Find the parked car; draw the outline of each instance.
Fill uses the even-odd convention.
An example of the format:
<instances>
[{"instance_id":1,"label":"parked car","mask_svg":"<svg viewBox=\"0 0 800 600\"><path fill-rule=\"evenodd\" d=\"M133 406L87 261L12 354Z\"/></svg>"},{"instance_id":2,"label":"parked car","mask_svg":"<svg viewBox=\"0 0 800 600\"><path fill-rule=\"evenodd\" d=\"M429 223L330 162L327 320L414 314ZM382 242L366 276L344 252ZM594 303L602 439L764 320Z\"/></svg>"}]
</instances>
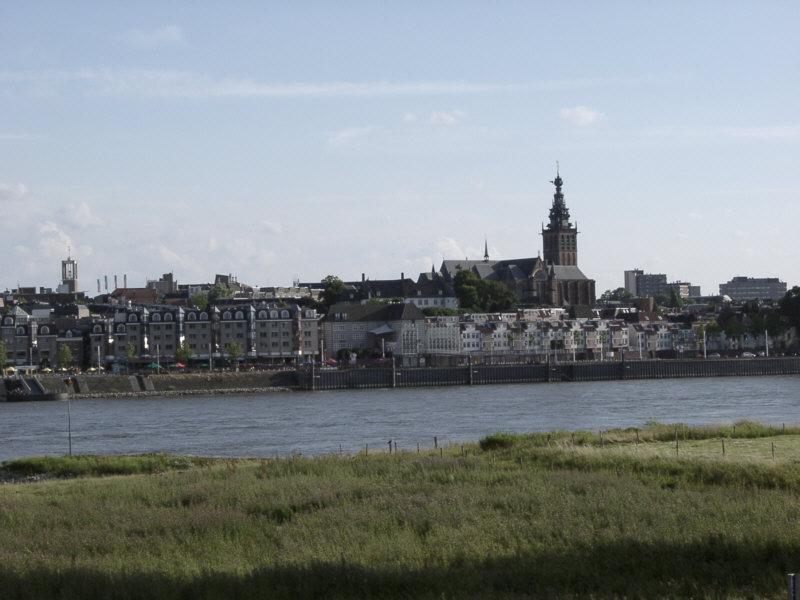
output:
<instances>
[{"instance_id":1,"label":"parked car","mask_svg":"<svg viewBox=\"0 0 800 600\"><path fill-rule=\"evenodd\" d=\"M750 352L744 352L740 355L744 358L753 358L757 356L754 353Z\"/></svg>"},{"instance_id":2,"label":"parked car","mask_svg":"<svg viewBox=\"0 0 800 600\"><path fill-rule=\"evenodd\" d=\"M721 357L719 353L710 353L712 354L708 354L708 358L719 358Z\"/></svg>"}]
</instances>

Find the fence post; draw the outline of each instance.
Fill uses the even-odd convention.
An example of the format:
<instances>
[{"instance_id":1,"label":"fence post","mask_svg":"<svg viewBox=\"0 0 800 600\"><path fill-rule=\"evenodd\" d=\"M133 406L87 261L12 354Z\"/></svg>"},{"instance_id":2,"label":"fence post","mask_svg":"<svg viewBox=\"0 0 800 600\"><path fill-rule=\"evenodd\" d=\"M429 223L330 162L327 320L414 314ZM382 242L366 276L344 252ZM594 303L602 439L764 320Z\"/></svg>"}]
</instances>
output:
<instances>
[{"instance_id":1,"label":"fence post","mask_svg":"<svg viewBox=\"0 0 800 600\"><path fill-rule=\"evenodd\" d=\"M437 449L438 447L438 440L436 436L434 436L434 448Z\"/></svg>"},{"instance_id":2,"label":"fence post","mask_svg":"<svg viewBox=\"0 0 800 600\"><path fill-rule=\"evenodd\" d=\"M798 600L797 595L797 577L795 573L791 573L787 575L787 582L788 600Z\"/></svg>"},{"instance_id":3,"label":"fence post","mask_svg":"<svg viewBox=\"0 0 800 600\"><path fill-rule=\"evenodd\" d=\"M392 359L392 387L395 388L396 386L396 367L395 358L393 354Z\"/></svg>"}]
</instances>

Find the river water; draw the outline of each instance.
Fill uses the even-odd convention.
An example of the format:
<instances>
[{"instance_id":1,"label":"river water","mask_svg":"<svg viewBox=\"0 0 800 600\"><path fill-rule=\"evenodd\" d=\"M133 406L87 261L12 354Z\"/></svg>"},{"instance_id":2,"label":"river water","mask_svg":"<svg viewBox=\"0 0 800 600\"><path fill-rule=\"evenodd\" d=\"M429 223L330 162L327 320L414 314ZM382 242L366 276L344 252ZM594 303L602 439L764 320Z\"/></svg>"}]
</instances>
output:
<instances>
[{"instance_id":1,"label":"river water","mask_svg":"<svg viewBox=\"0 0 800 600\"><path fill-rule=\"evenodd\" d=\"M777 377L713 378L577 383L497 385L406 389L269 393L264 395L75 400L70 402L73 453L81 454L163 452L212 456L272 456L292 453L315 454L359 451L368 444L371 451L386 451L388 440L396 440L400 449L430 448L436 435L440 444L474 441L489 433L500 431L519 432L558 429L599 429L644 425L648 420L709 424L751 419L773 424L800 423L800 376ZM68 447L67 402L0 403L0 461L23 456L66 453Z\"/></svg>"}]
</instances>

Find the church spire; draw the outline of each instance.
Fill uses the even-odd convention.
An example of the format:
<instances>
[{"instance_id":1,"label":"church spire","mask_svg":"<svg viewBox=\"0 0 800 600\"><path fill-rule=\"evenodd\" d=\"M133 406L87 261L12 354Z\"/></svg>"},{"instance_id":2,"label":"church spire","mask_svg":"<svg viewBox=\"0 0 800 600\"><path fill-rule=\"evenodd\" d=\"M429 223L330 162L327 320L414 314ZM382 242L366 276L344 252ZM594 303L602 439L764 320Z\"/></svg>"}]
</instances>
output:
<instances>
[{"instance_id":1,"label":"church spire","mask_svg":"<svg viewBox=\"0 0 800 600\"><path fill-rule=\"evenodd\" d=\"M560 170L557 161L557 171L556 178L550 182L556 187L554 195L553 204L549 214L549 222L547 226L548 230L568 229L572 227L570 221L570 215L564 201L564 196L562 192L563 179L560 176Z\"/></svg>"},{"instance_id":2,"label":"church spire","mask_svg":"<svg viewBox=\"0 0 800 600\"><path fill-rule=\"evenodd\" d=\"M485 247L484 258L484 262L488 262L489 260L488 245L488 241L486 237L485 238Z\"/></svg>"}]
</instances>

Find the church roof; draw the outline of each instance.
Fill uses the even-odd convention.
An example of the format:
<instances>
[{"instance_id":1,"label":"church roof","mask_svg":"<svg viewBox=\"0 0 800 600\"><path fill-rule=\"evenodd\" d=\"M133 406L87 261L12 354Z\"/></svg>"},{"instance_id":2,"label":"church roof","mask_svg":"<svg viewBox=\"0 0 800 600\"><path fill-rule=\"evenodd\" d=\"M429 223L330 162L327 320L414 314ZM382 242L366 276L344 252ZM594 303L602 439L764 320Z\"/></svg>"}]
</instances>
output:
<instances>
[{"instance_id":1,"label":"church roof","mask_svg":"<svg viewBox=\"0 0 800 600\"><path fill-rule=\"evenodd\" d=\"M554 265L551 267L557 279L562 280L584 280L588 279L577 266L565 265Z\"/></svg>"}]
</instances>

